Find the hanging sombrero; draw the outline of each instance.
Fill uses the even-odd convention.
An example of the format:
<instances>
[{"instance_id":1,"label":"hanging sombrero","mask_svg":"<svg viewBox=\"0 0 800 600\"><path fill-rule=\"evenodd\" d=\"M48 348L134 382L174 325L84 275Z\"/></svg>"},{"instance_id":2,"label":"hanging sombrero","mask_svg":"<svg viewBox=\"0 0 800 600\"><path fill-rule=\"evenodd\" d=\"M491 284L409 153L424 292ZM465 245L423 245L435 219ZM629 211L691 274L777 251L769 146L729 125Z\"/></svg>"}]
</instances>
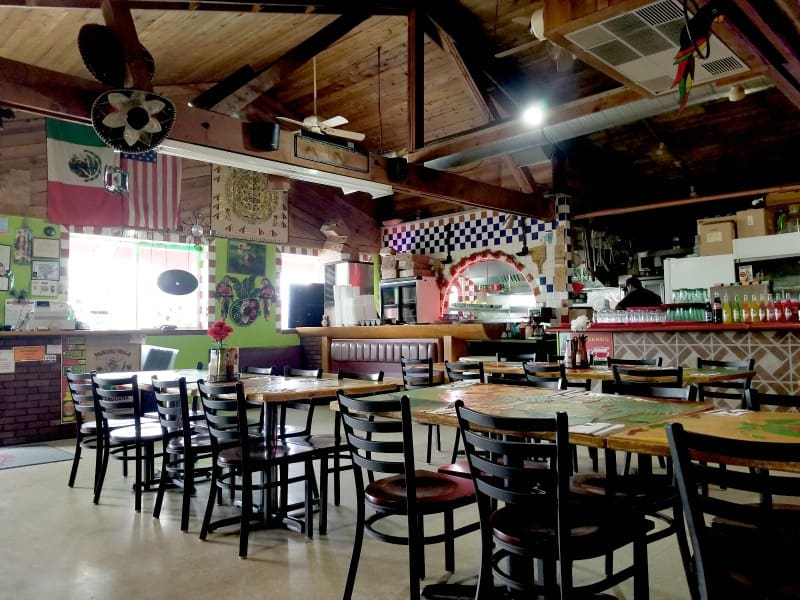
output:
<instances>
[{"instance_id":1,"label":"hanging sombrero","mask_svg":"<svg viewBox=\"0 0 800 600\"><path fill-rule=\"evenodd\" d=\"M174 104L169 100L153 92L131 89L117 89L101 93L94 102L91 112L92 126L99 137L110 147L118 151L135 154L146 152L158 147L169 135L174 124L176 112Z\"/></svg>"},{"instance_id":2,"label":"hanging sombrero","mask_svg":"<svg viewBox=\"0 0 800 600\"><path fill-rule=\"evenodd\" d=\"M86 24L81 27L78 38L79 52L88 71L100 82L110 86L120 88L124 86L126 71L126 64L123 44L111 28L105 25L93 24ZM154 61L152 56L146 49L142 48L147 69L151 80L154 74Z\"/></svg>"}]
</instances>

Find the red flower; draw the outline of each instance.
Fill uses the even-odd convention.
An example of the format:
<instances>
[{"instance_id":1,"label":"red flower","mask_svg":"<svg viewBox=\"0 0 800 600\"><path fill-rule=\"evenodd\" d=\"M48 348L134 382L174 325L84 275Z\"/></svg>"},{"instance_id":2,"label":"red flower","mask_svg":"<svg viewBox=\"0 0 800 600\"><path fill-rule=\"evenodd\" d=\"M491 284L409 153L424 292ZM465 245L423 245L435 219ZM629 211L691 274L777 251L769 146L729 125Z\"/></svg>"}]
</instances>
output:
<instances>
[{"instance_id":1,"label":"red flower","mask_svg":"<svg viewBox=\"0 0 800 600\"><path fill-rule=\"evenodd\" d=\"M217 344L221 347L224 340L235 330L223 320L217 320L208 330L209 335L217 342Z\"/></svg>"}]
</instances>

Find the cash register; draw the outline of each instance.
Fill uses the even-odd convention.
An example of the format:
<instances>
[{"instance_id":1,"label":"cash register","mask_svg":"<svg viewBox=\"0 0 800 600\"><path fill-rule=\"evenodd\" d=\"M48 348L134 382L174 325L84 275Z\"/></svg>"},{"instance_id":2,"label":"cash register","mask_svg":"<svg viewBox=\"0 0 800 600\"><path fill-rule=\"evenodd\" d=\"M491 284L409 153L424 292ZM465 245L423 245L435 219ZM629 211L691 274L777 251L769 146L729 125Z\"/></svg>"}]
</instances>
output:
<instances>
[{"instance_id":1,"label":"cash register","mask_svg":"<svg viewBox=\"0 0 800 600\"><path fill-rule=\"evenodd\" d=\"M63 302L44 300L35 300L28 303L26 312L20 312L20 317L16 329L25 331L48 330L75 330L75 324L69 304Z\"/></svg>"}]
</instances>

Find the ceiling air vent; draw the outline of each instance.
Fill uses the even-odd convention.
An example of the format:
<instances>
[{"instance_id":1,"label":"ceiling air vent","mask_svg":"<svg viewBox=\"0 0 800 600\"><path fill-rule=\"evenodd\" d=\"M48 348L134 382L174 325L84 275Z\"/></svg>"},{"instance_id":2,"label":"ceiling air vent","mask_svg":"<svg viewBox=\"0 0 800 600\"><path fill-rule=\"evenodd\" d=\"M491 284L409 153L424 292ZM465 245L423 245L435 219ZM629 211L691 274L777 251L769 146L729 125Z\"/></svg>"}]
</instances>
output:
<instances>
[{"instance_id":1,"label":"ceiling air vent","mask_svg":"<svg viewBox=\"0 0 800 600\"><path fill-rule=\"evenodd\" d=\"M679 46L680 33L684 25L682 4L676 0L663 0L575 31L565 36L568 40L625 77L656 95L668 93L676 72L673 62ZM699 85L719 78L749 71L748 67L716 36L712 34L711 45L711 55L708 60L697 59L694 84Z\"/></svg>"}]
</instances>

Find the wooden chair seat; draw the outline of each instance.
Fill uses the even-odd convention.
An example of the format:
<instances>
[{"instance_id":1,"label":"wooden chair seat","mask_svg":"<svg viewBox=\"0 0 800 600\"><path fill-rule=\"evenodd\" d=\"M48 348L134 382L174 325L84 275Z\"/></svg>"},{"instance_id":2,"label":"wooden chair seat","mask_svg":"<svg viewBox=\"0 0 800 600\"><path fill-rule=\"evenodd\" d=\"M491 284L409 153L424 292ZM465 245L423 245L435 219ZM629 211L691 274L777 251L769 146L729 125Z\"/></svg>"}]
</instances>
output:
<instances>
[{"instance_id":1,"label":"wooden chair seat","mask_svg":"<svg viewBox=\"0 0 800 600\"><path fill-rule=\"evenodd\" d=\"M639 509L648 512L665 510L673 506L678 497L677 489L674 485L672 475L660 474L653 474L641 477L636 474L613 478L613 488L608 490L608 479L604 474L592 473L576 474L570 479L570 491L575 494L602 497L612 496L616 499L628 501L635 503Z\"/></svg>"},{"instance_id":2,"label":"wooden chair seat","mask_svg":"<svg viewBox=\"0 0 800 600\"><path fill-rule=\"evenodd\" d=\"M474 487L471 480L461 477L451 476L427 470L415 470L416 500L418 504L418 511L423 514L439 513L446 509L467 505L475 501ZM405 476L397 476L385 477L367 485L365 492L365 500L376 509L390 510L399 514L403 514L407 505L407 492Z\"/></svg>"},{"instance_id":3,"label":"wooden chair seat","mask_svg":"<svg viewBox=\"0 0 800 600\"><path fill-rule=\"evenodd\" d=\"M260 445L251 445L248 457L252 469L257 470L265 470L273 466L276 462L285 461L289 461L296 462L297 458L305 456L309 453L308 449L298 445L292 444L280 444L272 445L262 444ZM218 463L222 465L231 466L238 466L242 461L241 447L237 447L220 451L218 455Z\"/></svg>"},{"instance_id":4,"label":"wooden chair seat","mask_svg":"<svg viewBox=\"0 0 800 600\"><path fill-rule=\"evenodd\" d=\"M198 432L191 435L191 442L192 447L210 447L210 435L206 432ZM183 453L185 449L185 443L183 438L174 438L168 442L167 452L172 453Z\"/></svg>"},{"instance_id":5,"label":"wooden chair seat","mask_svg":"<svg viewBox=\"0 0 800 600\"><path fill-rule=\"evenodd\" d=\"M603 510L603 503L592 503L591 508L579 504L580 510L574 510L575 517L571 525L567 537L571 546L571 555L578 560L596 557L605 553L610 549L619 549L629 544L632 538L644 535L654 527L652 522L640 519L630 519L621 507L614 510ZM499 509L492 514L491 523L493 535L498 541L521 548L546 560L556 560L558 549L556 537L557 527L553 519L542 518L548 515L553 516L551 510L532 511L519 505L510 505Z\"/></svg>"},{"instance_id":6,"label":"wooden chair seat","mask_svg":"<svg viewBox=\"0 0 800 600\"><path fill-rule=\"evenodd\" d=\"M142 423L140 429L140 435L137 436L136 428L132 425L115 429L110 432L110 437L112 442L123 443L133 443L138 439L156 441L160 440L162 436L162 432L159 423Z\"/></svg>"}]
</instances>

